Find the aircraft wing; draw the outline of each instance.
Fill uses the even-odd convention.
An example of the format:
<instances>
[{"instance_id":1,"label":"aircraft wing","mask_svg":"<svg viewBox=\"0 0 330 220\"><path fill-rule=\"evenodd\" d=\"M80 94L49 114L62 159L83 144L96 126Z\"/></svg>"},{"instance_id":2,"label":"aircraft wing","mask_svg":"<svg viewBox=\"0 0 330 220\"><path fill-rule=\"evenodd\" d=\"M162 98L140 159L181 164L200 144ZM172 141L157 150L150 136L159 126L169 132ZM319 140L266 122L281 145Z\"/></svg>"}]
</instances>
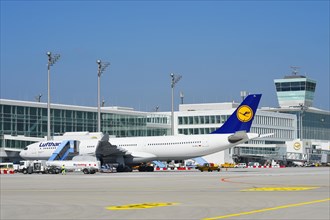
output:
<instances>
[{"instance_id":1,"label":"aircraft wing","mask_svg":"<svg viewBox=\"0 0 330 220\"><path fill-rule=\"evenodd\" d=\"M131 154L130 152L129 152L125 149L115 145L112 145L109 141L109 135L107 134L105 134L99 142L96 148L96 152L95 150L96 155L103 156L121 156Z\"/></svg>"}]
</instances>

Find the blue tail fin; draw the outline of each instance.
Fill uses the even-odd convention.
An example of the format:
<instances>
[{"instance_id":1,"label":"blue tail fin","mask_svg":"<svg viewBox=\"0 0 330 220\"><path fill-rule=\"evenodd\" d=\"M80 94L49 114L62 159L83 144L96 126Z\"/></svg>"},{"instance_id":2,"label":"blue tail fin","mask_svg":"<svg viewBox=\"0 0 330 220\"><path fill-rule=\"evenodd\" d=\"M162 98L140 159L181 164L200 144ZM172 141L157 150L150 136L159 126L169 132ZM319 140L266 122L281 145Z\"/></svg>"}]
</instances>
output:
<instances>
[{"instance_id":1,"label":"blue tail fin","mask_svg":"<svg viewBox=\"0 0 330 220\"><path fill-rule=\"evenodd\" d=\"M251 94L246 97L240 105L228 119L221 127L211 133L213 134L230 133L234 133L238 131L244 131L249 132L251 127L252 122L256 113L259 102L261 98L261 94Z\"/></svg>"}]
</instances>

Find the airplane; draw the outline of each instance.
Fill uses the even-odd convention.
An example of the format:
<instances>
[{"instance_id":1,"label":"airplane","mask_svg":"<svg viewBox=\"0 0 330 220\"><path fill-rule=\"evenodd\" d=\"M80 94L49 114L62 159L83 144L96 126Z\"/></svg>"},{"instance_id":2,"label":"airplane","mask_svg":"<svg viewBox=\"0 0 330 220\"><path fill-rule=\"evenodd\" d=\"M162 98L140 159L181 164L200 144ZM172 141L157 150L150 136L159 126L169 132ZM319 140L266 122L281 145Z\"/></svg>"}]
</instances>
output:
<instances>
[{"instance_id":1,"label":"airplane","mask_svg":"<svg viewBox=\"0 0 330 220\"><path fill-rule=\"evenodd\" d=\"M104 134L101 139L92 139L76 140L79 146L79 156L86 156L88 155L96 157L102 164L111 163L115 163L119 164L117 170L119 172L131 172L133 166L153 161L184 160L203 156L219 152L250 140L266 136L255 133L250 133L250 129L262 95L260 94L250 94L243 101L222 126L209 134L193 135L160 136L144 137L109 138L109 134ZM61 142L49 141L31 144L21 151L20 156L25 159L48 159L54 152Z\"/></svg>"}]
</instances>

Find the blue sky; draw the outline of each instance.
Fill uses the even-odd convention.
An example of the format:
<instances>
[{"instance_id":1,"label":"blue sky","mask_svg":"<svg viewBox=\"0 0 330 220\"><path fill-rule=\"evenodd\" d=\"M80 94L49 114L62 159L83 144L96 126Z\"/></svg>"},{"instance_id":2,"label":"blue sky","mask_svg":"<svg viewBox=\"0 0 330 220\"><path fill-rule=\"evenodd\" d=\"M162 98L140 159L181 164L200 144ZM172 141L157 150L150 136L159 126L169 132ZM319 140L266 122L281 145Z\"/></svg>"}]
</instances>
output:
<instances>
[{"instance_id":1,"label":"blue sky","mask_svg":"<svg viewBox=\"0 0 330 220\"><path fill-rule=\"evenodd\" d=\"M39 93L43 94L42 101L47 102L47 51L61 54L61 59L51 68L51 94L53 103L93 106L97 106L97 59L111 62L111 66L103 73L101 81L101 96L105 101L107 106L125 106L144 111L151 111L158 105L161 111L169 111L171 106L170 72L184 76L175 87L175 104L180 102L179 91L184 92L184 103L240 101L240 91L245 90L251 93L263 93L261 106L278 107L273 79L279 79L291 73L290 66L300 66L300 73L317 81L317 85L314 106L329 111L329 1L143 1L5 1L1 0L1 57L0 98L32 101Z\"/></svg>"}]
</instances>

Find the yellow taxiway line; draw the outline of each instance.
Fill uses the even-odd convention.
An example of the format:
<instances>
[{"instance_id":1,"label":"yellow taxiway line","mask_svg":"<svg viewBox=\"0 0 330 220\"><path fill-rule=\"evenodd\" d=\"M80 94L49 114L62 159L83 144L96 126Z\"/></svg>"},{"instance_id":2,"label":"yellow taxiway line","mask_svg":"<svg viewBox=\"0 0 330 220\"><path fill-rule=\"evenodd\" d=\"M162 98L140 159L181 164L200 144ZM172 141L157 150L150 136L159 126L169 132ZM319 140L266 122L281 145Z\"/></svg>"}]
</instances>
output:
<instances>
[{"instance_id":1,"label":"yellow taxiway line","mask_svg":"<svg viewBox=\"0 0 330 220\"><path fill-rule=\"evenodd\" d=\"M301 206L306 205L318 203L330 201L330 198L326 198L328 199L316 200L315 200L307 202L298 203L294 204L290 204L281 206L277 206L275 207L262 209L250 211L233 214L226 215L213 217L209 218L205 218L202 220L214 220L227 218L236 217L244 215L246 215L258 213L270 211L282 209L293 207Z\"/></svg>"}]
</instances>

